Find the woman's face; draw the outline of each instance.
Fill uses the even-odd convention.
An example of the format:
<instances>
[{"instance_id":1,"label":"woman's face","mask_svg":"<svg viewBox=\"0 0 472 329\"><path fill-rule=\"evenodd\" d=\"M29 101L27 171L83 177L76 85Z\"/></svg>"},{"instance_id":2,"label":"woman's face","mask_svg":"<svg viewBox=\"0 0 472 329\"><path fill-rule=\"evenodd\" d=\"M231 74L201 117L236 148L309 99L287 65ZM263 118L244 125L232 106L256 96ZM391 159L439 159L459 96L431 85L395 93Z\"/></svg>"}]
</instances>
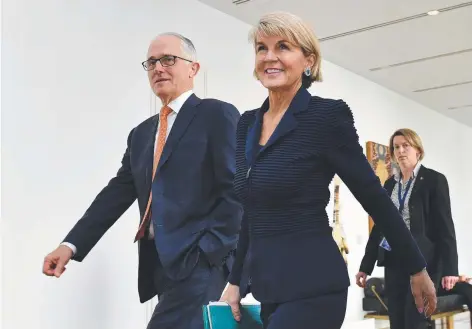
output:
<instances>
[{"instance_id":1,"label":"woman's face","mask_svg":"<svg viewBox=\"0 0 472 329\"><path fill-rule=\"evenodd\" d=\"M255 51L256 51L255 64L255 71L258 78L264 87L270 90L280 90L294 88L301 85L302 74L307 67L311 68L314 63L313 56L306 57L300 47L289 42L281 37L275 36L265 36L259 35L256 40Z\"/></svg>"},{"instance_id":2,"label":"woman's face","mask_svg":"<svg viewBox=\"0 0 472 329\"><path fill-rule=\"evenodd\" d=\"M404 136L395 136L393 140L394 153L396 160L400 167L407 168L411 168L415 167L418 161L420 154L418 150L409 143Z\"/></svg>"}]
</instances>

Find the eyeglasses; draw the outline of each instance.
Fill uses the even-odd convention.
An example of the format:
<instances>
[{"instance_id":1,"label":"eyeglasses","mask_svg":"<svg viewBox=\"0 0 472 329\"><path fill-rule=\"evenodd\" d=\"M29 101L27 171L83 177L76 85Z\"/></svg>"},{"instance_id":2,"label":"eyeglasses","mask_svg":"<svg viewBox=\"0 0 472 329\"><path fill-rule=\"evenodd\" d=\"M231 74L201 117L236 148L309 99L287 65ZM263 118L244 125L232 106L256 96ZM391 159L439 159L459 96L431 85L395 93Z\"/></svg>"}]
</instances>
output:
<instances>
[{"instance_id":1,"label":"eyeglasses","mask_svg":"<svg viewBox=\"0 0 472 329\"><path fill-rule=\"evenodd\" d=\"M142 63L143 68L147 71L153 70L154 69L157 62L160 62L163 67L167 67L172 66L175 64L176 58L178 58L189 62L193 62L192 61L178 56L172 55L165 55L160 58L156 59L155 58L151 58L143 62Z\"/></svg>"}]
</instances>

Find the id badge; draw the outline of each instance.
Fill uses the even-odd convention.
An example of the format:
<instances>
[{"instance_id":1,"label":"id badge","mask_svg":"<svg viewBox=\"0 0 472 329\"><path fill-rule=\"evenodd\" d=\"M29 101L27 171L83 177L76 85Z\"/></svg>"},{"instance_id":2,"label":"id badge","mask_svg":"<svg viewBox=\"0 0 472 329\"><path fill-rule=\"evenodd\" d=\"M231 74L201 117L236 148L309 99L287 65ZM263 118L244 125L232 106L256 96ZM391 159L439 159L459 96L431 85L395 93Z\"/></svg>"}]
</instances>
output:
<instances>
[{"instance_id":1,"label":"id badge","mask_svg":"<svg viewBox=\"0 0 472 329\"><path fill-rule=\"evenodd\" d=\"M390 246L385 238L386 237L384 237L381 242L379 246L388 251L391 251L391 247Z\"/></svg>"}]
</instances>

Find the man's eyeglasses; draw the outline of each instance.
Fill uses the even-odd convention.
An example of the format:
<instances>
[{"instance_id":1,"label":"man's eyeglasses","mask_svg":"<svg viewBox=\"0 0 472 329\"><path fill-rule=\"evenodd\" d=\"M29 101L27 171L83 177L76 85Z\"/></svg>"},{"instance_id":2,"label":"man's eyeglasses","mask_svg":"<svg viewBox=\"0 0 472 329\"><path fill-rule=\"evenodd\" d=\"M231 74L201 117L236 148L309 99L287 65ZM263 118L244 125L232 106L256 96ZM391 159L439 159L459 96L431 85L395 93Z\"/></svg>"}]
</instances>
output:
<instances>
[{"instance_id":1,"label":"man's eyeglasses","mask_svg":"<svg viewBox=\"0 0 472 329\"><path fill-rule=\"evenodd\" d=\"M147 71L153 70L154 69L157 62L160 62L163 67L167 67L172 66L175 64L176 58L178 58L189 62L193 62L192 61L178 56L172 55L165 55L160 58L156 59L155 58L151 58L143 62L142 63L143 68Z\"/></svg>"}]
</instances>

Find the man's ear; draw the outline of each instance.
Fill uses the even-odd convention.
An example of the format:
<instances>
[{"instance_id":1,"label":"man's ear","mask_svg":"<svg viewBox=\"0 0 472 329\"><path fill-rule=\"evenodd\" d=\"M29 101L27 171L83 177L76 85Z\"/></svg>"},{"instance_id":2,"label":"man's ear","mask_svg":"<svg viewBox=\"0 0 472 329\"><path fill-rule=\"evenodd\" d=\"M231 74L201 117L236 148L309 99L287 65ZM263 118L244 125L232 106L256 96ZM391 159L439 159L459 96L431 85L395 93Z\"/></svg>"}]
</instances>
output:
<instances>
[{"instance_id":1,"label":"man's ear","mask_svg":"<svg viewBox=\"0 0 472 329\"><path fill-rule=\"evenodd\" d=\"M200 69L200 64L198 62L195 62L191 63L191 68L189 76L189 78L194 78L198 73Z\"/></svg>"}]
</instances>

